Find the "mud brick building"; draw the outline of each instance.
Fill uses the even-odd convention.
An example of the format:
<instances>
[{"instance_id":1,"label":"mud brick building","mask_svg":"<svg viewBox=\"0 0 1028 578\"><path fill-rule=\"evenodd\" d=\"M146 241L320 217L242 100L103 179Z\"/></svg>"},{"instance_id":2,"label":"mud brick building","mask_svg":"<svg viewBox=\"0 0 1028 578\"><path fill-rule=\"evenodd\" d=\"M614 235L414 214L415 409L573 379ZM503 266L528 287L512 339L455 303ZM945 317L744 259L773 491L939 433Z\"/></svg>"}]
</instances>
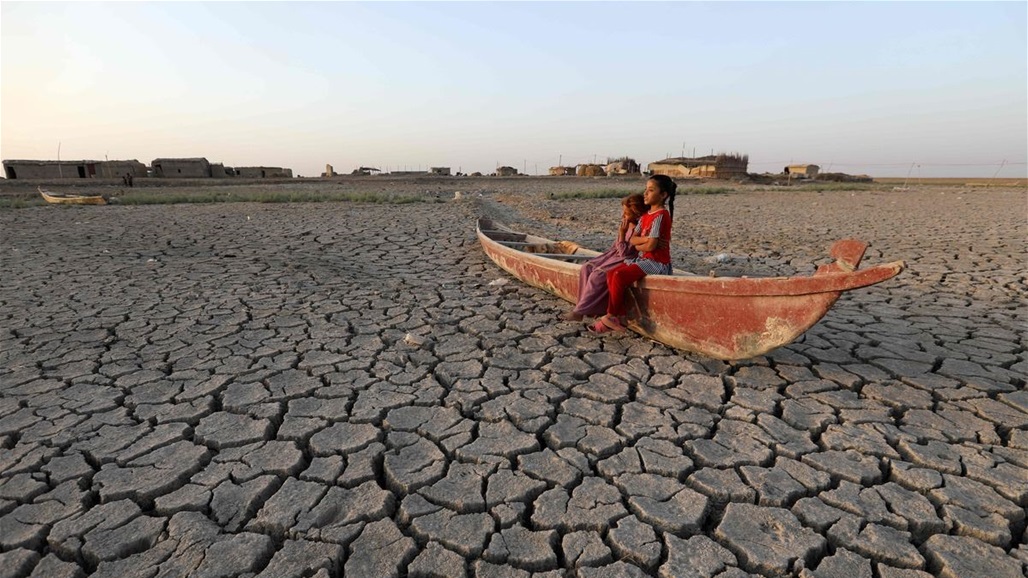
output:
<instances>
[{"instance_id":1,"label":"mud brick building","mask_svg":"<svg viewBox=\"0 0 1028 578\"><path fill-rule=\"evenodd\" d=\"M147 177L147 166L135 159L129 160L102 161L92 160L68 160L62 161L40 160L3 160L5 179L29 179L120 178L127 174L137 177Z\"/></svg>"}]
</instances>

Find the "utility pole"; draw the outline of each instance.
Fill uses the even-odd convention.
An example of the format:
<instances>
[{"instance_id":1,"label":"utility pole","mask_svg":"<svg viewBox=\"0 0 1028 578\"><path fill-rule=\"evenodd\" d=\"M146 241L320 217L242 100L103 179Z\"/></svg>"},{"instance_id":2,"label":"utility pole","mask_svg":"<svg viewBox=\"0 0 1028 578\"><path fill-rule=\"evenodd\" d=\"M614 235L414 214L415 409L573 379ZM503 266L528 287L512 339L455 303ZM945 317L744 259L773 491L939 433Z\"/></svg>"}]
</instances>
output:
<instances>
[{"instance_id":1,"label":"utility pole","mask_svg":"<svg viewBox=\"0 0 1028 578\"><path fill-rule=\"evenodd\" d=\"M1004 158L996 171L992 177L994 179L996 178L999 173L1005 165L1006 161Z\"/></svg>"},{"instance_id":2,"label":"utility pole","mask_svg":"<svg viewBox=\"0 0 1028 578\"><path fill-rule=\"evenodd\" d=\"M60 154L61 142L59 141L57 152L57 156L59 172L59 178L63 179L63 174L62 167L60 161Z\"/></svg>"},{"instance_id":3,"label":"utility pole","mask_svg":"<svg viewBox=\"0 0 1028 578\"><path fill-rule=\"evenodd\" d=\"M909 168L903 184L903 188L905 189L911 173L916 163L916 161L912 163L910 168Z\"/></svg>"}]
</instances>

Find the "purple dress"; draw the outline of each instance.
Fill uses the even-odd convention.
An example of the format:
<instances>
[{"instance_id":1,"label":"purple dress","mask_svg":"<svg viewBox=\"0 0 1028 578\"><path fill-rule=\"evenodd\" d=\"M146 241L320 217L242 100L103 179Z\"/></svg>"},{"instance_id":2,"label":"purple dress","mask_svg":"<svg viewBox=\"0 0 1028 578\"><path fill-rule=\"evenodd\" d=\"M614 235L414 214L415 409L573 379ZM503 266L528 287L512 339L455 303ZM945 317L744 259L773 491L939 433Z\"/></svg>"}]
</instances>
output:
<instances>
[{"instance_id":1,"label":"purple dress","mask_svg":"<svg viewBox=\"0 0 1028 578\"><path fill-rule=\"evenodd\" d=\"M623 238L616 240L608 250L585 263L580 271L578 297L574 312L586 316L597 316L605 314L607 310L609 292L606 280L606 272L626 259L636 257L639 253L628 241L634 233L635 227L628 227Z\"/></svg>"}]
</instances>

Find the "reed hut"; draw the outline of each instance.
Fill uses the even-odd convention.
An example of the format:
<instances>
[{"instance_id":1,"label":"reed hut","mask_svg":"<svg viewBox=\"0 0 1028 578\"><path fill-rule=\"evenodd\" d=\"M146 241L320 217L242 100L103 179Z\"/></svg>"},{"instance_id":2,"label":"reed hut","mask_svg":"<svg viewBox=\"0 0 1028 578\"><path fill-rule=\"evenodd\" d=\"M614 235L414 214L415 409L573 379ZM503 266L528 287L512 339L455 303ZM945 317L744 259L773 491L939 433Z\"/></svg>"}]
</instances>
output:
<instances>
[{"instance_id":1,"label":"reed hut","mask_svg":"<svg viewBox=\"0 0 1028 578\"><path fill-rule=\"evenodd\" d=\"M549 168L549 175L554 176L575 176L576 167L556 166Z\"/></svg>"},{"instance_id":2,"label":"reed hut","mask_svg":"<svg viewBox=\"0 0 1028 578\"><path fill-rule=\"evenodd\" d=\"M131 160L119 160L105 161L98 164L96 177L109 178L119 178L125 175L130 175L134 177L147 177L147 166L138 160L133 159Z\"/></svg>"},{"instance_id":3,"label":"reed hut","mask_svg":"<svg viewBox=\"0 0 1028 578\"><path fill-rule=\"evenodd\" d=\"M152 160L151 166L154 177L163 178L211 178L211 169L209 161L203 157L198 158L160 158Z\"/></svg>"},{"instance_id":4,"label":"reed hut","mask_svg":"<svg viewBox=\"0 0 1028 578\"><path fill-rule=\"evenodd\" d=\"M748 155L743 155L736 153L721 153L717 154L694 158L680 157L673 157L648 164L648 170L650 174L662 174L673 177L695 177L725 179L740 178L748 177Z\"/></svg>"},{"instance_id":5,"label":"reed hut","mask_svg":"<svg viewBox=\"0 0 1028 578\"><path fill-rule=\"evenodd\" d=\"M614 159L608 159L605 171L608 176L619 175L640 174L641 170L640 164L628 156Z\"/></svg>"},{"instance_id":6,"label":"reed hut","mask_svg":"<svg viewBox=\"0 0 1028 578\"><path fill-rule=\"evenodd\" d=\"M604 166L597 164L578 164L576 170L577 176L586 177L605 176L606 172Z\"/></svg>"},{"instance_id":7,"label":"reed hut","mask_svg":"<svg viewBox=\"0 0 1028 578\"><path fill-rule=\"evenodd\" d=\"M211 178L230 178L235 176L235 169L231 167L225 167L223 163L211 163L210 166L211 174Z\"/></svg>"}]
</instances>

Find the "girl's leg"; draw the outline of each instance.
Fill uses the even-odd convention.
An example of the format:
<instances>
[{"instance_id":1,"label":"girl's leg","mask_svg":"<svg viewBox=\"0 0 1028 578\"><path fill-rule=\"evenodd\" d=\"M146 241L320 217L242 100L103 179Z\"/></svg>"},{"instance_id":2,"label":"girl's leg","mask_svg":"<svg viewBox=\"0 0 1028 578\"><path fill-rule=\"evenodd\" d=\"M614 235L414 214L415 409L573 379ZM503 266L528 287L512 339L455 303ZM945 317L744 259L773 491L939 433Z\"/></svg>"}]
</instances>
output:
<instances>
[{"instance_id":1,"label":"girl's leg","mask_svg":"<svg viewBox=\"0 0 1028 578\"><path fill-rule=\"evenodd\" d=\"M589 262L585 262L580 270L579 281L577 296L578 297L576 303L581 303L583 295L587 294L588 286L588 281L591 274L595 268L593 264Z\"/></svg>"},{"instance_id":2,"label":"girl's leg","mask_svg":"<svg viewBox=\"0 0 1028 578\"><path fill-rule=\"evenodd\" d=\"M595 268L594 264L590 262L585 262L580 270L580 273L578 293L581 294L584 290L587 279Z\"/></svg>"},{"instance_id":3,"label":"girl's leg","mask_svg":"<svg viewBox=\"0 0 1028 578\"><path fill-rule=\"evenodd\" d=\"M574 312L584 316L593 316L602 315L606 310L608 299L606 272L600 268L594 268L589 275L580 280L579 298Z\"/></svg>"},{"instance_id":4,"label":"girl's leg","mask_svg":"<svg viewBox=\"0 0 1028 578\"><path fill-rule=\"evenodd\" d=\"M596 269L593 263L588 262L583 265L580 271L579 283L576 304L574 308L563 315L564 320L580 321L588 314L591 298L591 278Z\"/></svg>"},{"instance_id":5,"label":"girl's leg","mask_svg":"<svg viewBox=\"0 0 1028 578\"><path fill-rule=\"evenodd\" d=\"M627 310L626 299L628 287L647 275L637 264L622 264L607 272L607 281L609 296L607 313L620 319L624 317Z\"/></svg>"}]
</instances>

